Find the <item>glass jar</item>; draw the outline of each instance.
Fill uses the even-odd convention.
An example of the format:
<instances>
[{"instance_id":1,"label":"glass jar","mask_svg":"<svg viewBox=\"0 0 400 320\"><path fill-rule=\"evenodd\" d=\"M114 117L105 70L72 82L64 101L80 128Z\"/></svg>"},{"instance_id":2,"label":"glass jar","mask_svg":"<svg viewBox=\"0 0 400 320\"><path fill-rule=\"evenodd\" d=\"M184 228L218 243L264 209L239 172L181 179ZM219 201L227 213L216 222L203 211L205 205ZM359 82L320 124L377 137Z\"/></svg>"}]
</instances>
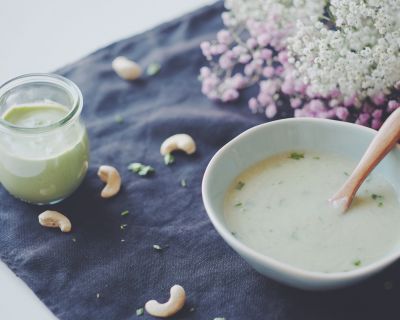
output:
<instances>
[{"instance_id":1,"label":"glass jar","mask_svg":"<svg viewBox=\"0 0 400 320\"><path fill-rule=\"evenodd\" d=\"M69 196L80 185L86 174L88 168L89 154L89 144L85 127L80 118L83 105L82 95L78 87L71 81L58 75L50 74L28 74L10 80L0 87L0 182L9 193L26 202L37 204L52 204L60 201Z\"/></svg>"}]
</instances>

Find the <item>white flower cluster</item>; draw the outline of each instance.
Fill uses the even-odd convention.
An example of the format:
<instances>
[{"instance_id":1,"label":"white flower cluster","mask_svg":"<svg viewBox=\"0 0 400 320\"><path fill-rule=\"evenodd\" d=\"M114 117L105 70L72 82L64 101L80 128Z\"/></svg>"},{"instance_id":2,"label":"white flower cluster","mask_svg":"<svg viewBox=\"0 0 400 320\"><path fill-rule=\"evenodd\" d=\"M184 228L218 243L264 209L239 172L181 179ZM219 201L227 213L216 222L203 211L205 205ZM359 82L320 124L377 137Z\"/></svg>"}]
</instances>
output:
<instances>
[{"instance_id":1,"label":"white flower cluster","mask_svg":"<svg viewBox=\"0 0 400 320\"><path fill-rule=\"evenodd\" d=\"M268 21L274 21L277 28L284 29L295 25L296 21L299 20L309 19L316 20L322 15L325 3L325 0L225 0L225 7L229 10L222 14L224 24L228 27L236 26L251 21L265 22Z\"/></svg>"},{"instance_id":2,"label":"white flower cluster","mask_svg":"<svg viewBox=\"0 0 400 320\"><path fill-rule=\"evenodd\" d=\"M331 0L328 7L329 19L327 23L311 21L310 22L298 21L298 29L296 35L289 39L291 59L299 73L310 86L312 91L319 94L327 95L338 89L345 97L357 96L361 98L387 94L400 79L400 0Z\"/></svg>"}]
</instances>

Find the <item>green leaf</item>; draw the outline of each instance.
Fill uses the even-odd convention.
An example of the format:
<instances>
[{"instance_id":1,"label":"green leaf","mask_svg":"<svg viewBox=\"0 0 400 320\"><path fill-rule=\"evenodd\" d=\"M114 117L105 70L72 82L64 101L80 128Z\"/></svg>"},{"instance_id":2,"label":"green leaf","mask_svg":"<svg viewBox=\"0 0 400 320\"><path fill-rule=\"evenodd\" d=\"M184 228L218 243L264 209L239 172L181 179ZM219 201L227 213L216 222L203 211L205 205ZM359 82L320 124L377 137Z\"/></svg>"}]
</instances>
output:
<instances>
[{"instance_id":1,"label":"green leaf","mask_svg":"<svg viewBox=\"0 0 400 320\"><path fill-rule=\"evenodd\" d=\"M153 244L153 248L158 251L160 251L164 249L159 245L155 244L154 246Z\"/></svg>"},{"instance_id":2,"label":"green leaf","mask_svg":"<svg viewBox=\"0 0 400 320\"><path fill-rule=\"evenodd\" d=\"M126 216L130 213L128 212L130 211L126 210L122 212L121 211L121 216Z\"/></svg>"},{"instance_id":3,"label":"green leaf","mask_svg":"<svg viewBox=\"0 0 400 320\"><path fill-rule=\"evenodd\" d=\"M379 198L379 200L383 199L383 196L381 195L376 194L372 194L371 197L373 200L378 200Z\"/></svg>"},{"instance_id":4,"label":"green leaf","mask_svg":"<svg viewBox=\"0 0 400 320\"><path fill-rule=\"evenodd\" d=\"M149 64L146 70L146 72L148 76L153 76L160 72L161 66L159 63L155 62Z\"/></svg>"},{"instance_id":5,"label":"green leaf","mask_svg":"<svg viewBox=\"0 0 400 320\"><path fill-rule=\"evenodd\" d=\"M304 153L302 153L292 152L289 157L290 158L295 160L299 160L304 158Z\"/></svg>"},{"instance_id":6,"label":"green leaf","mask_svg":"<svg viewBox=\"0 0 400 320\"><path fill-rule=\"evenodd\" d=\"M234 205L236 207L241 207L243 205L242 202L239 202Z\"/></svg>"},{"instance_id":7,"label":"green leaf","mask_svg":"<svg viewBox=\"0 0 400 320\"><path fill-rule=\"evenodd\" d=\"M356 260L355 262L354 260L354 264L353 262L354 266L358 266L356 267L361 266L361 260Z\"/></svg>"},{"instance_id":8,"label":"green leaf","mask_svg":"<svg viewBox=\"0 0 400 320\"><path fill-rule=\"evenodd\" d=\"M136 316L142 316L144 313L144 308L138 308L136 311Z\"/></svg>"},{"instance_id":9,"label":"green leaf","mask_svg":"<svg viewBox=\"0 0 400 320\"><path fill-rule=\"evenodd\" d=\"M239 182L237 183L235 188L237 189L235 190L240 190L238 191L242 190L242 189L245 185L245 183L241 181L237 181Z\"/></svg>"},{"instance_id":10,"label":"green leaf","mask_svg":"<svg viewBox=\"0 0 400 320\"><path fill-rule=\"evenodd\" d=\"M146 165L148 166L144 166L139 170L138 174L141 176L145 176L149 174L154 172L155 171L153 167Z\"/></svg>"},{"instance_id":11,"label":"green leaf","mask_svg":"<svg viewBox=\"0 0 400 320\"><path fill-rule=\"evenodd\" d=\"M141 176L145 176L154 172L155 172L154 168L148 165L146 165L139 163L131 163L130 165L129 163L128 169L136 173Z\"/></svg>"},{"instance_id":12,"label":"green leaf","mask_svg":"<svg viewBox=\"0 0 400 320\"><path fill-rule=\"evenodd\" d=\"M174 163L175 159L173 155L171 153L167 153L164 157L164 161L165 165L169 165L173 163Z\"/></svg>"},{"instance_id":13,"label":"green leaf","mask_svg":"<svg viewBox=\"0 0 400 320\"><path fill-rule=\"evenodd\" d=\"M136 173L138 173L142 167L143 165L140 163L131 163L130 165L129 163L128 169Z\"/></svg>"}]
</instances>

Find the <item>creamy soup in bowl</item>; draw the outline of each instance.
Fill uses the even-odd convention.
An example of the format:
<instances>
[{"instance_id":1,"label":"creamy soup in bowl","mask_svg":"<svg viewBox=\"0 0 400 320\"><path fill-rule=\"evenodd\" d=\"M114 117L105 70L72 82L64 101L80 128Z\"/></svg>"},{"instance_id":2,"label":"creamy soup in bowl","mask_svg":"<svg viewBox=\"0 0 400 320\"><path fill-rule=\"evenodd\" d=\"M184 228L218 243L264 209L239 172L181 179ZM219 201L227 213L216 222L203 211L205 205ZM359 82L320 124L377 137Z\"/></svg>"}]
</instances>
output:
<instances>
[{"instance_id":1,"label":"creamy soup in bowl","mask_svg":"<svg viewBox=\"0 0 400 320\"><path fill-rule=\"evenodd\" d=\"M343 214L332 206L328 200L344 182L364 153L376 132L357 125L330 120L312 119L286 119L258 126L243 133L218 151L208 166L204 176L202 189L205 208L215 228L227 243L259 272L281 282L303 289L321 290L342 287L360 281L382 269L400 256L400 205L398 199L400 187L400 153L398 147L391 151L364 183L347 213Z\"/></svg>"},{"instance_id":2,"label":"creamy soup in bowl","mask_svg":"<svg viewBox=\"0 0 400 320\"><path fill-rule=\"evenodd\" d=\"M317 153L310 151L284 152L268 158L258 163L241 173L234 181L225 195L224 214L228 228L235 237L258 252L305 270L330 273L335 272L346 272L373 263L400 244L400 206L394 189L381 174L371 174L361 188L350 209L344 215L327 200L343 183L355 166L355 162L340 156L328 153Z\"/></svg>"}]
</instances>

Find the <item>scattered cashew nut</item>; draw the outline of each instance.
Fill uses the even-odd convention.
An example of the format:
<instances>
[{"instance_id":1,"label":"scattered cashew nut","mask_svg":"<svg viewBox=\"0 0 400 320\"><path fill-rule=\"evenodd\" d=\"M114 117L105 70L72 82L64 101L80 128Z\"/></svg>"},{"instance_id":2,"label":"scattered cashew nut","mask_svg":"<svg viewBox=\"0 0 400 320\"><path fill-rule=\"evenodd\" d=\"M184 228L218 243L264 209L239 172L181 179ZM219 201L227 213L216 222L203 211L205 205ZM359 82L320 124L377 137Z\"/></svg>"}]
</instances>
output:
<instances>
[{"instance_id":1,"label":"scattered cashew nut","mask_svg":"<svg viewBox=\"0 0 400 320\"><path fill-rule=\"evenodd\" d=\"M173 315L183 308L186 298L185 290L182 286L178 285L174 285L170 290L170 299L166 303L162 304L155 300L151 300L146 303L145 306L146 311L151 315L157 317L168 317Z\"/></svg>"},{"instance_id":2,"label":"scattered cashew nut","mask_svg":"<svg viewBox=\"0 0 400 320\"><path fill-rule=\"evenodd\" d=\"M57 228L59 227L62 232L70 232L71 230L71 223L69 219L67 217L60 213L56 211L47 210L42 213L38 216L39 222L42 226L48 227Z\"/></svg>"},{"instance_id":3,"label":"scattered cashew nut","mask_svg":"<svg viewBox=\"0 0 400 320\"><path fill-rule=\"evenodd\" d=\"M97 173L101 180L102 181L106 183L106 185L101 192L101 197L106 198L108 198L112 197L118 193L120 189L121 185L121 178L116 168L107 165L103 165L99 167L98 173Z\"/></svg>"},{"instance_id":4,"label":"scattered cashew nut","mask_svg":"<svg viewBox=\"0 0 400 320\"><path fill-rule=\"evenodd\" d=\"M121 56L119 56L112 61L112 67L117 74L122 78L126 80L134 80L140 77L142 73L142 68L135 62L125 57Z\"/></svg>"},{"instance_id":5,"label":"scattered cashew nut","mask_svg":"<svg viewBox=\"0 0 400 320\"><path fill-rule=\"evenodd\" d=\"M188 154L193 154L196 150L196 145L193 139L190 135L186 134L175 134L164 141L161 146L160 151L161 154L164 155L168 154L176 150L181 150L187 153Z\"/></svg>"}]
</instances>

